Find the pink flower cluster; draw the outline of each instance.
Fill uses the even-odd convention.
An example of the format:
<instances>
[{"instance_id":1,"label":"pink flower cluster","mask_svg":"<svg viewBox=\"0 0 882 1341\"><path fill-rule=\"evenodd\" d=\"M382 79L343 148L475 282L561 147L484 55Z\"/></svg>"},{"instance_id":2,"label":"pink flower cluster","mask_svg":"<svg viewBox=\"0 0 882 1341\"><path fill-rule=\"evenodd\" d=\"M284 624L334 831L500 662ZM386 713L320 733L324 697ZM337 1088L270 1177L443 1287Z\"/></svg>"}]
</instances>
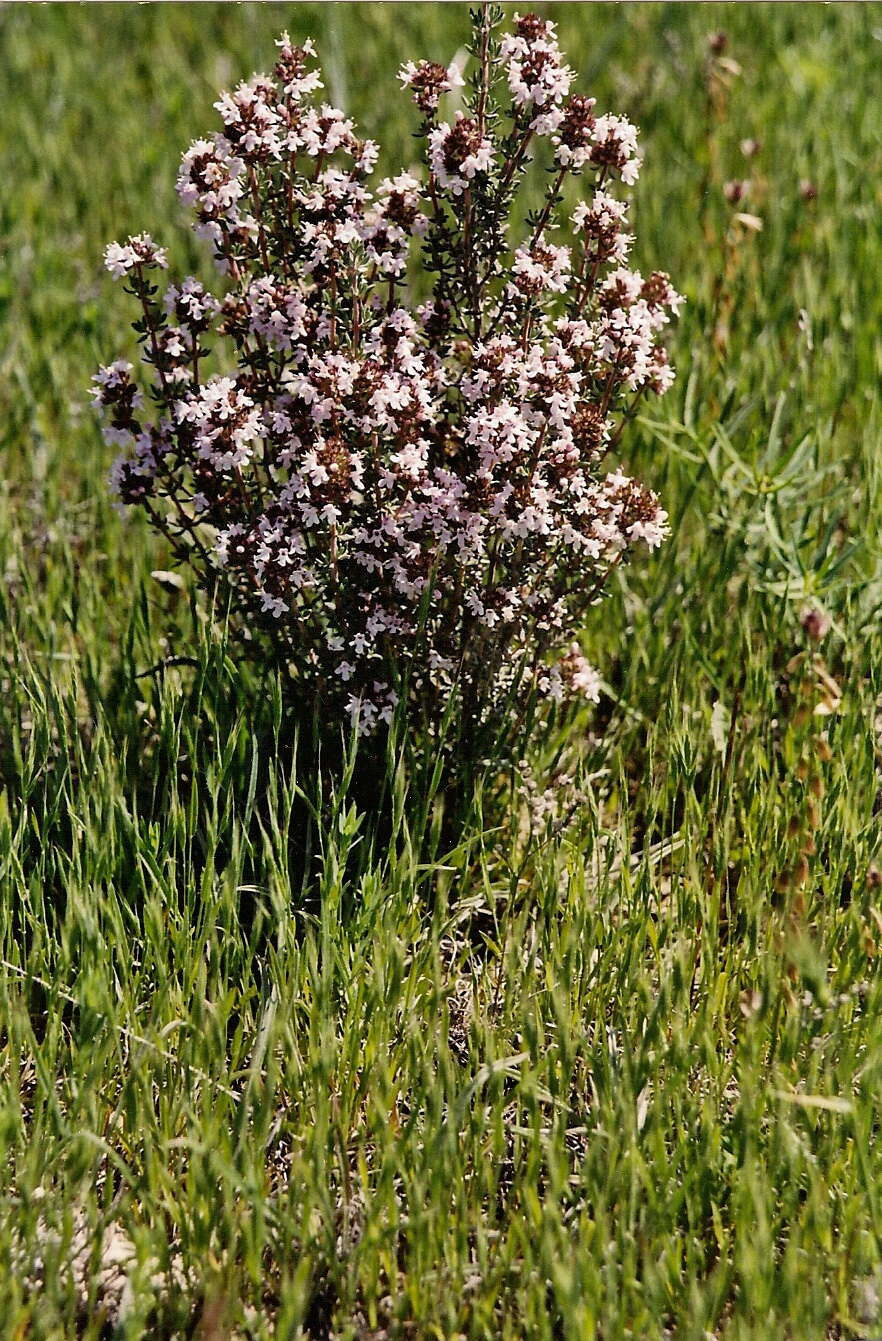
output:
<instances>
[{"instance_id":1,"label":"pink flower cluster","mask_svg":"<svg viewBox=\"0 0 882 1341\"><path fill-rule=\"evenodd\" d=\"M106 411L108 439L122 448L111 477L121 503L139 505L206 586L226 588L252 643L274 651L301 703L369 733L388 722L402 698L415 719L433 729L455 698L464 734L474 738L518 716L530 694L597 700L600 680L579 649L577 634L612 570L640 547L654 549L666 535L666 515L653 493L609 460L636 397L665 391L674 377L658 337L681 301L666 275L628 270L627 204L614 191L638 175L636 131L622 118L594 115L593 100L569 93L574 73L563 63L553 23L527 14L498 42L491 41L486 9L475 36L478 88L452 120L437 120L441 98L463 82L455 70L423 61L399 72L423 118L424 168L369 184L378 146L359 137L345 113L321 101L313 48L282 37L274 76L256 76L216 102L222 129L193 143L183 157L177 187L225 282L216 296L192 276L157 292L166 253L144 234L107 247L106 264L137 299L151 395L143 397L125 360L99 370L94 399ZM553 170L547 194L518 243L510 242L511 201L530 156L544 145ZM409 277L420 264L433 279L431 298L419 305L410 298ZM562 181L586 173L580 202L569 217L562 207Z\"/></svg>"}]
</instances>

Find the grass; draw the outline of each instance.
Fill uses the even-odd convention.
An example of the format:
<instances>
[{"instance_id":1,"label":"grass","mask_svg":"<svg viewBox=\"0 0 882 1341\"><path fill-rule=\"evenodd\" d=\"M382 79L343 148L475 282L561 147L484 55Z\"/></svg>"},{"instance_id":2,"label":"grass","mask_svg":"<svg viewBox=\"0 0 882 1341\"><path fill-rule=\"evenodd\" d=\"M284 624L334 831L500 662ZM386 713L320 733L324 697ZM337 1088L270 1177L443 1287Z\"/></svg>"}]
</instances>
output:
<instances>
[{"instance_id":1,"label":"grass","mask_svg":"<svg viewBox=\"0 0 882 1341\"><path fill-rule=\"evenodd\" d=\"M625 456L665 497L674 536L656 559L624 577L588 632L608 686L599 713L574 724L564 748L580 747L582 800L572 821L530 841L497 797L479 798L457 849L439 853L418 820L427 798L399 795L392 838L380 846L344 784L318 824L307 819L273 684L242 672L186 594L150 577L169 558L142 526L113 512L103 483L109 458L86 403L92 366L128 346L125 306L99 269L105 240L149 227L184 265L197 259L172 194L177 153L209 124L216 88L266 63L280 28L319 39L332 91L397 158L408 153L409 112L392 87L399 60L419 53L445 59L465 41L464 5L100 5L3 8L0 248L0 569L0 1335L21 1340L109 1336L117 1313L109 1262L113 1244L125 1246L128 1294L118 1336L407 1338L858 1338L882 1332L882 898L880 894L880 472L878 382L882 358L881 113L876 92L882 25L880 6L562 6L555 13L568 54L599 101L640 121L647 160L637 196L638 263L666 267L689 300L672 342L679 384L626 438ZM707 99L706 37L720 27L742 72ZM749 174L759 230L734 222L721 183ZM809 648L798 615L814 602L834 621L819 649ZM141 676L167 653L196 651L199 667ZM750 136L764 143L749 165L737 146ZM800 179L817 183L817 201L801 199Z\"/></svg>"}]
</instances>

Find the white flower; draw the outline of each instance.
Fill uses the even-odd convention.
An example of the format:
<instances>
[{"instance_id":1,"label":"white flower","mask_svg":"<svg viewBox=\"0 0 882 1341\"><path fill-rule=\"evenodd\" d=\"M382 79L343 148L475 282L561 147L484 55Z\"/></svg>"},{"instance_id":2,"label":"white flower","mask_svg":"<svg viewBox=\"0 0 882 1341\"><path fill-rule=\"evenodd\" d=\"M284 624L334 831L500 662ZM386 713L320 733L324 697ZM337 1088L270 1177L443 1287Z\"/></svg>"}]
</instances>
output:
<instances>
[{"instance_id":1,"label":"white flower","mask_svg":"<svg viewBox=\"0 0 882 1341\"><path fill-rule=\"evenodd\" d=\"M117 279L139 266L167 268L167 255L165 249L157 246L147 233L129 237L127 243L123 244L112 242L105 248L104 257L105 268Z\"/></svg>"},{"instance_id":2,"label":"white flower","mask_svg":"<svg viewBox=\"0 0 882 1341\"><path fill-rule=\"evenodd\" d=\"M481 138L473 121L459 113L453 127L447 123L441 123L431 131L428 138L430 166L442 189L450 190L453 195L461 195L478 173L488 172L492 163L492 142L485 136Z\"/></svg>"}]
</instances>

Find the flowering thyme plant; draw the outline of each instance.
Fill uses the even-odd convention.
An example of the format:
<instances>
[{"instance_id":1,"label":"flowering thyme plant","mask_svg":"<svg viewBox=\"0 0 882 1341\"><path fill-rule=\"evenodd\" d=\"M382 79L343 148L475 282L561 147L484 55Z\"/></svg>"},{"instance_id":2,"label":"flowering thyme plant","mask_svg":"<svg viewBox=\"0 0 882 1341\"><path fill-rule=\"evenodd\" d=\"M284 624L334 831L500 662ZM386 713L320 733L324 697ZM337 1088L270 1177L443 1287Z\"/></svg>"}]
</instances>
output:
<instances>
[{"instance_id":1,"label":"flowering thyme plant","mask_svg":"<svg viewBox=\"0 0 882 1341\"><path fill-rule=\"evenodd\" d=\"M664 273L643 277L628 268L627 202L617 191L634 183L639 165L635 128L619 116L597 115L593 99L574 93L552 22L527 14L499 37L500 14L486 7L474 17L474 75L461 112L442 120L443 96L463 82L458 71L425 61L405 64L398 75L419 110L424 166L368 185L378 152L342 112L322 102L312 46L281 38L274 75L255 77L215 103L223 128L186 150L176 185L224 280L217 296L191 276L158 292L167 254L144 233L106 248L106 265L141 305L137 329L151 382L145 398L125 360L100 369L94 386L120 454L111 475L121 503L141 507L206 589L224 589L253 648L274 656L289 675L293 702L329 723L350 719L361 734L376 735L401 703L411 723L433 735L453 702L460 747L478 751L516 731L535 696L598 698L599 680L579 649L577 633L612 570L641 546L653 549L665 536L666 515L653 493L608 462L638 396L666 391L673 375L657 336L681 301ZM541 205L514 237L515 197L533 153L545 155L550 175ZM414 302L408 279L420 265L432 283L428 301ZM566 181L583 178L581 199L569 217L563 209Z\"/></svg>"}]
</instances>

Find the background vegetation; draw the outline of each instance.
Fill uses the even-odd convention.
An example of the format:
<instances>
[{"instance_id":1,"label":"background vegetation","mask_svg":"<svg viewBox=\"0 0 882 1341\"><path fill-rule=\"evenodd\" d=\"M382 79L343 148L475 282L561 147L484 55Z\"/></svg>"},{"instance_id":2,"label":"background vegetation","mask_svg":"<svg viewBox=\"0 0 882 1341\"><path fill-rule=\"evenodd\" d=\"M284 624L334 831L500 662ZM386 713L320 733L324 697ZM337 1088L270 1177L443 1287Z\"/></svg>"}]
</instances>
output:
<instances>
[{"instance_id":1,"label":"background vegetation","mask_svg":"<svg viewBox=\"0 0 882 1341\"><path fill-rule=\"evenodd\" d=\"M679 384L624 441L625 460L665 497L675 534L658 558L623 578L590 627L591 651L608 684L601 709L576 724L583 799L571 820L526 843L523 826L489 800L454 851L436 855L419 830L420 796L402 802L391 842L377 846L344 789L319 825L306 825L271 683L243 676L182 588L153 575L169 558L138 522L113 512L104 484L109 459L88 406L88 377L127 341L126 305L100 270L104 242L147 227L181 263L201 264L172 191L178 153L213 122L217 89L268 64L279 29L319 40L330 94L384 143L385 166L407 161L412 120L393 74L404 57L448 58L466 39L465 5L109 5L6 6L0 13L0 451L0 1332L5 1337L239 1337L735 1338L872 1336L882 1330L882 1003L879 851L880 531L879 373L882 368L880 6L549 5L582 86L642 125L646 163L636 197L637 264L667 268L689 302L672 340ZM827 611L833 628L815 649L799 624L806 605ZM141 676L167 654L196 650L200 666ZM721 28L740 72L708 57L708 34ZM729 205L723 182L750 176L748 199ZM748 163L738 144L754 136L763 146Z\"/></svg>"}]
</instances>

